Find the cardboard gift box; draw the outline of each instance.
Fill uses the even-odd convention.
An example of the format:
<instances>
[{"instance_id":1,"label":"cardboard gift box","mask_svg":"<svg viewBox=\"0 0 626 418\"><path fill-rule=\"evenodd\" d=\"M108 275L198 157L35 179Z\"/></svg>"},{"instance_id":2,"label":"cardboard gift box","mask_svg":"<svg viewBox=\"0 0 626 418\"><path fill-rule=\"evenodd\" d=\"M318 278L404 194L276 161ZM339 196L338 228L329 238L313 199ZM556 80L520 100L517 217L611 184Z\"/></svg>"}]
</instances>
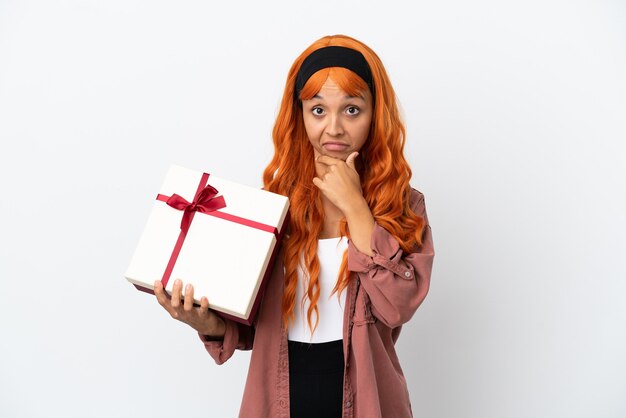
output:
<instances>
[{"instance_id":1,"label":"cardboard gift box","mask_svg":"<svg viewBox=\"0 0 626 418\"><path fill-rule=\"evenodd\" d=\"M199 304L202 296L208 297L210 308L219 312L223 316L248 325L252 323L283 232L289 204L287 197L227 180L214 175L178 166L173 164L168 171L125 275L126 279L141 290L154 294L154 280L161 280L167 293L171 294L174 281L177 277L194 286L194 303Z\"/></svg>"}]
</instances>

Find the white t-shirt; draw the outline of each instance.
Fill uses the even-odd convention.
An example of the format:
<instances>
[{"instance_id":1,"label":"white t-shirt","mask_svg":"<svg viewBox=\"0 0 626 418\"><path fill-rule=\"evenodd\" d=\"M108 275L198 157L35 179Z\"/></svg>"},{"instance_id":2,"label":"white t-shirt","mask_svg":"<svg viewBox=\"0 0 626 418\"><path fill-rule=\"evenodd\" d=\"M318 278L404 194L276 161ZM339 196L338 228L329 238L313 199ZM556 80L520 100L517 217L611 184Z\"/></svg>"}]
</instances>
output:
<instances>
[{"instance_id":1,"label":"white t-shirt","mask_svg":"<svg viewBox=\"0 0 626 418\"><path fill-rule=\"evenodd\" d=\"M318 256L320 263L320 273L319 277L320 295L317 304L319 315L318 326L312 335L307 320L307 311L311 303L307 297L303 305L302 301L308 287L308 272L303 270L301 265L298 270L298 283L296 293L295 319L290 325L288 332L288 340L312 343L321 343L343 339L343 314L346 297L346 288L341 294L338 300L337 293L331 294L337 282L340 267L344 252L348 248L347 238L318 239ZM311 320L314 326L316 317L313 312Z\"/></svg>"}]
</instances>

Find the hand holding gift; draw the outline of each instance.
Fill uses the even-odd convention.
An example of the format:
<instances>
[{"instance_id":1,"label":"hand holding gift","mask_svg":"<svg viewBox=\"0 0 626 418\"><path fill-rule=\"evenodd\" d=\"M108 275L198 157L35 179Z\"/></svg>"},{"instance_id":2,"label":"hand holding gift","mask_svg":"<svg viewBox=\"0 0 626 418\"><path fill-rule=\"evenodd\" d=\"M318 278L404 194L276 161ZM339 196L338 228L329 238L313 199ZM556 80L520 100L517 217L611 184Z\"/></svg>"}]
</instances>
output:
<instances>
[{"instance_id":1,"label":"hand holding gift","mask_svg":"<svg viewBox=\"0 0 626 418\"><path fill-rule=\"evenodd\" d=\"M178 320L187 324L203 335L218 338L224 336L225 328L224 321L212 310L208 308L209 304L207 297L202 296L200 306L195 306L193 294L194 290L192 284L187 284L184 298L182 298L182 292L183 284L180 279L176 279L174 283L171 297L165 293L161 281L155 281L154 286L154 290L157 300L173 318Z\"/></svg>"}]
</instances>

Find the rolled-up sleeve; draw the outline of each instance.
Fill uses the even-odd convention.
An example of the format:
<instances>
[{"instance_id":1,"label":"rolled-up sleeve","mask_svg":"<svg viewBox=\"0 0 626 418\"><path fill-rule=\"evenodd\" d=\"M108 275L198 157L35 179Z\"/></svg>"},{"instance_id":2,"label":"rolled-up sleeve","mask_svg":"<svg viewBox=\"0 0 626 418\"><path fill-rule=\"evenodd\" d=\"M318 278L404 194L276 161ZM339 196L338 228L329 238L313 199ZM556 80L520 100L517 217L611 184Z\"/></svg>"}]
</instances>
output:
<instances>
[{"instance_id":1,"label":"rolled-up sleeve","mask_svg":"<svg viewBox=\"0 0 626 418\"><path fill-rule=\"evenodd\" d=\"M413 192L417 194L411 205L412 210L417 214L424 217L426 223L422 237L422 246L410 253L404 253L396 239L385 229L376 223L371 238L371 248L374 254L369 256L359 251L353 243L349 241L348 250L348 269L357 274L371 302L372 314L386 325L392 328L399 326L409 321L425 298L429 290L434 253L431 229L427 218L423 194L417 191Z\"/></svg>"},{"instance_id":2,"label":"rolled-up sleeve","mask_svg":"<svg viewBox=\"0 0 626 418\"><path fill-rule=\"evenodd\" d=\"M216 340L201 334L199 336L207 351L217 364L220 365L227 361L234 354L235 350L250 350L252 346L254 334L254 329L252 326L244 325L228 319L224 319L225 325L225 334L222 340Z\"/></svg>"}]
</instances>

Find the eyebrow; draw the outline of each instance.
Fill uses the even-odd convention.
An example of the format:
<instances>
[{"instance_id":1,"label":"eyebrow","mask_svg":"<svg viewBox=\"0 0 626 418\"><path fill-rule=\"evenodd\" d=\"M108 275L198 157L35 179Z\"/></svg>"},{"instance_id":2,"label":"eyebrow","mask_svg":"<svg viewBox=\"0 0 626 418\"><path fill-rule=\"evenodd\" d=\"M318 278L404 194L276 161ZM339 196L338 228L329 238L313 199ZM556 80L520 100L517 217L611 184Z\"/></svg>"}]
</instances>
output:
<instances>
[{"instance_id":1,"label":"eyebrow","mask_svg":"<svg viewBox=\"0 0 626 418\"><path fill-rule=\"evenodd\" d=\"M362 96L352 96L346 95L345 97L344 95L344 100L357 99L365 100L366 99ZM313 96L313 99L316 99L315 98L324 100L324 98L318 94L317 94Z\"/></svg>"}]
</instances>

